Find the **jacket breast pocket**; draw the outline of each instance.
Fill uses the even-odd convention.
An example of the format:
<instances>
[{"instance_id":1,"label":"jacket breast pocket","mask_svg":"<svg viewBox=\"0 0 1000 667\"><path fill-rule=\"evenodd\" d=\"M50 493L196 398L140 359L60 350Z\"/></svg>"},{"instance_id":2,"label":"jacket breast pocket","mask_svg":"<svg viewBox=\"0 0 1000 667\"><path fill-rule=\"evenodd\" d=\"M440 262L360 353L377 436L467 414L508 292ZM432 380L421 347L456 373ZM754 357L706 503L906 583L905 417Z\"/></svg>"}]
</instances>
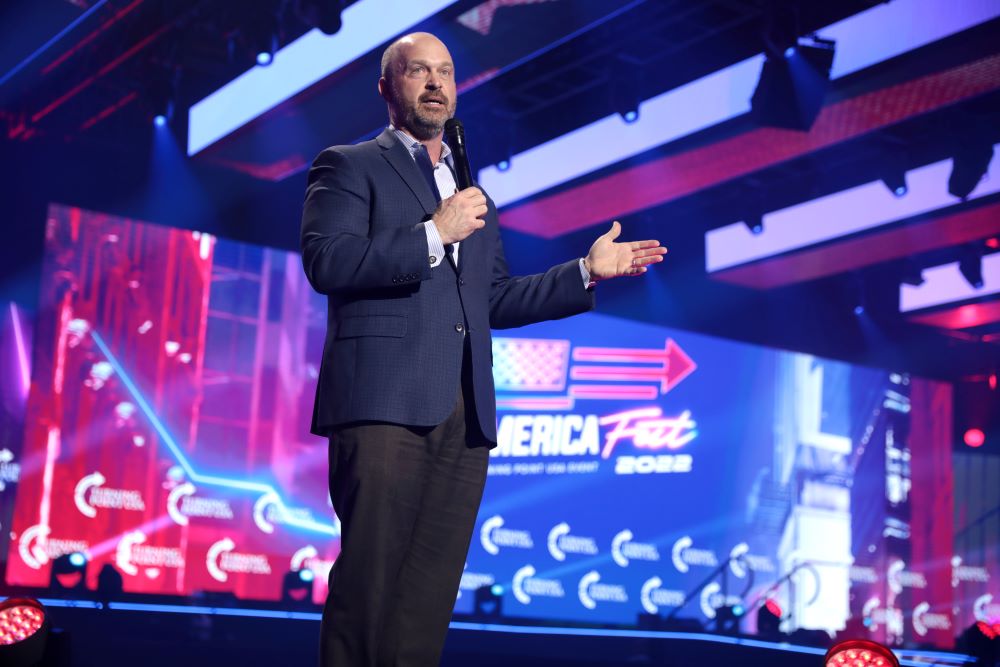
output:
<instances>
[{"instance_id":1,"label":"jacket breast pocket","mask_svg":"<svg viewBox=\"0 0 1000 667\"><path fill-rule=\"evenodd\" d=\"M396 338L401 338L405 336L407 328L407 320L405 316L389 315L371 315L369 316L357 316L343 318L338 324L336 338L341 339L368 336L376 336Z\"/></svg>"}]
</instances>

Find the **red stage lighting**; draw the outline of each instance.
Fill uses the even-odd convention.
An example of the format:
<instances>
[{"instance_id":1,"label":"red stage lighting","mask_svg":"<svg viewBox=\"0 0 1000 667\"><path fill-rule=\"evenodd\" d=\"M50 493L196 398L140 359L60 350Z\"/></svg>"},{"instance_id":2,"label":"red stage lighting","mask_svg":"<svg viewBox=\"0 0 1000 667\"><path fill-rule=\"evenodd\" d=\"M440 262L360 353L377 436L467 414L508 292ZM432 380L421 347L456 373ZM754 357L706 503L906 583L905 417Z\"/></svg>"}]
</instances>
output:
<instances>
[{"instance_id":1,"label":"red stage lighting","mask_svg":"<svg viewBox=\"0 0 1000 667\"><path fill-rule=\"evenodd\" d=\"M861 639L855 639L841 642L832 647L827 653L824 659L824 666L829 667L900 667L900 663L891 650L875 642Z\"/></svg>"},{"instance_id":2,"label":"red stage lighting","mask_svg":"<svg viewBox=\"0 0 1000 667\"><path fill-rule=\"evenodd\" d=\"M966 445L970 447L977 448L983 445L985 441L985 434L981 429L973 428L966 431L963 438Z\"/></svg>"},{"instance_id":3,"label":"red stage lighting","mask_svg":"<svg viewBox=\"0 0 1000 667\"><path fill-rule=\"evenodd\" d=\"M49 630L49 622L43 606L35 600L27 598L10 598L0 603L0 663L7 665L32 665L41 661L44 654Z\"/></svg>"},{"instance_id":4,"label":"red stage lighting","mask_svg":"<svg viewBox=\"0 0 1000 667\"><path fill-rule=\"evenodd\" d=\"M768 599L765 605L766 609L772 613L776 617L780 619L783 614L783 612L779 604L773 599Z\"/></svg>"}]
</instances>

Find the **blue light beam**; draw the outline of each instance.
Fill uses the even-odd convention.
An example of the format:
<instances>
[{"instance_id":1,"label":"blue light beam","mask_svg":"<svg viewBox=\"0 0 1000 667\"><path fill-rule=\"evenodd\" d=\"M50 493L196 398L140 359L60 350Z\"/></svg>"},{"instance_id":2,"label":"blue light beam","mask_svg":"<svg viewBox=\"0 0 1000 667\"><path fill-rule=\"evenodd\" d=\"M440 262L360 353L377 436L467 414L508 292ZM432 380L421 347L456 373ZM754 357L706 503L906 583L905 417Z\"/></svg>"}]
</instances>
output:
<instances>
[{"instance_id":1,"label":"blue light beam","mask_svg":"<svg viewBox=\"0 0 1000 667\"><path fill-rule=\"evenodd\" d=\"M275 505L285 524L336 537L341 534L338 525L298 518L290 514L284 501L276 488L268 484L201 474L195 470L176 441L151 407L138 387L102 338L96 331L91 331L91 337L106 358L132 398L162 441L167 447L192 482L213 486L256 492L262 495L271 494L275 497Z\"/></svg>"}]
</instances>

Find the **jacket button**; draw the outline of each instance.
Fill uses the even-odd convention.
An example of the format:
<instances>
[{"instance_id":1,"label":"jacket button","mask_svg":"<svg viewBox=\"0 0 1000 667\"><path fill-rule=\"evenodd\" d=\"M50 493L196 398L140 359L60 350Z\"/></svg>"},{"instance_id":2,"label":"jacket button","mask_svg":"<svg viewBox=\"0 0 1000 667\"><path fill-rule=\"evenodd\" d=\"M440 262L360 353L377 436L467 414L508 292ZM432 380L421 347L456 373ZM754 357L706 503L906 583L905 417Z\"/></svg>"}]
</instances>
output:
<instances>
[{"instance_id":1,"label":"jacket button","mask_svg":"<svg viewBox=\"0 0 1000 667\"><path fill-rule=\"evenodd\" d=\"M454 326L456 332L461 333L464 331L464 325L461 323L455 324L455 328Z\"/></svg>"},{"instance_id":2,"label":"jacket button","mask_svg":"<svg viewBox=\"0 0 1000 667\"><path fill-rule=\"evenodd\" d=\"M464 279L460 278L459 278L458 282L459 286L464 286L465 282Z\"/></svg>"}]
</instances>

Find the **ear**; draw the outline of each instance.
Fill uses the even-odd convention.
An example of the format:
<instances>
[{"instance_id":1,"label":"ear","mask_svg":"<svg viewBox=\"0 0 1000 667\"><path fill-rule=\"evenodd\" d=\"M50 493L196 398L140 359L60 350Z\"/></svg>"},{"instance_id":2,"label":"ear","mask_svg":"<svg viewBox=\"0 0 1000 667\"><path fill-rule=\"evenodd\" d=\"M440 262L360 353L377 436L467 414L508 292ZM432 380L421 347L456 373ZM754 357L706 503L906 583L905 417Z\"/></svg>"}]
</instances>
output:
<instances>
[{"instance_id":1,"label":"ear","mask_svg":"<svg viewBox=\"0 0 1000 667\"><path fill-rule=\"evenodd\" d=\"M387 81L384 77L380 77L378 81L378 91L380 96L388 102L390 87Z\"/></svg>"}]
</instances>

